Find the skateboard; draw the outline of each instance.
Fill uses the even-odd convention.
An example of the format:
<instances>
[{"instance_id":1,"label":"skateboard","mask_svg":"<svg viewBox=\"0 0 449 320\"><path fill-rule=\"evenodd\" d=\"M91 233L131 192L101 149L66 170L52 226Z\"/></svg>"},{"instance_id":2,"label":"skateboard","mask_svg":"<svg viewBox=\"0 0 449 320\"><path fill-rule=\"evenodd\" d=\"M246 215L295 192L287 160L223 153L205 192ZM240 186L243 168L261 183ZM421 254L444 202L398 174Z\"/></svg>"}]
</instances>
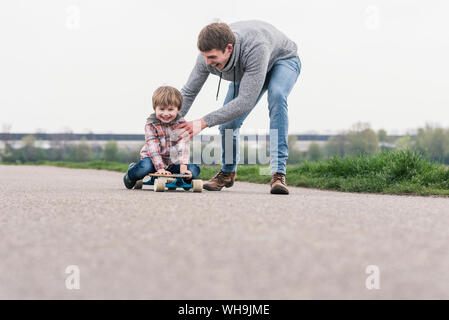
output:
<instances>
[{"instance_id":1,"label":"skateboard","mask_svg":"<svg viewBox=\"0 0 449 320\"><path fill-rule=\"evenodd\" d=\"M154 192L164 192L167 187L170 190L174 190L178 188L182 188L187 191L193 188L193 192L202 192L203 188L203 181L198 179L191 180L191 183L188 183L184 180L193 177L187 174L162 174L153 173L146 175L150 177L150 179L146 181L140 180L136 182L134 189L142 189L143 185L154 185Z\"/></svg>"}]
</instances>

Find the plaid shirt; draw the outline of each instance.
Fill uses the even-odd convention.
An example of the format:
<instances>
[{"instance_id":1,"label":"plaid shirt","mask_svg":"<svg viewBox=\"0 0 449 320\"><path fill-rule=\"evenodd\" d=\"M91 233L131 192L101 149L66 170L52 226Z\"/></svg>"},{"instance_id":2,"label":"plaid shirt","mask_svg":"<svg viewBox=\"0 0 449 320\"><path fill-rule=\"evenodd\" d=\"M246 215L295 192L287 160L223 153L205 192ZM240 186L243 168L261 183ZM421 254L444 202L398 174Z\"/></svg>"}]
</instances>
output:
<instances>
[{"instance_id":1,"label":"plaid shirt","mask_svg":"<svg viewBox=\"0 0 449 320\"><path fill-rule=\"evenodd\" d=\"M161 123L153 113L147 120L145 127L145 143L140 152L141 159L150 157L156 170L163 169L172 164L183 164L187 165L189 161L189 139L181 139L178 143L175 127L186 121L179 116L174 120L168 124Z\"/></svg>"}]
</instances>

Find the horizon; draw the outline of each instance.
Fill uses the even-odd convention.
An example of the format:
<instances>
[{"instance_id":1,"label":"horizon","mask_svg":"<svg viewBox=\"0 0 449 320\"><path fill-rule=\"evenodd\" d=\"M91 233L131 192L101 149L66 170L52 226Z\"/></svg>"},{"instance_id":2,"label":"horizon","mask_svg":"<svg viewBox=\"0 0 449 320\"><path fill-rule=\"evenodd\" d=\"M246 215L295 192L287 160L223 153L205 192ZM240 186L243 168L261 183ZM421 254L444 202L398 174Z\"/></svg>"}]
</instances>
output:
<instances>
[{"instance_id":1,"label":"horizon","mask_svg":"<svg viewBox=\"0 0 449 320\"><path fill-rule=\"evenodd\" d=\"M195 6L181 1L166 3L149 3L142 1L69 0L60 2L23 0L0 3L0 34L3 40L0 56L0 85L3 89L0 95L0 126L11 126L11 132L59 132L63 131L132 134L143 132L144 121L151 109L151 94L159 85L170 84L180 89L186 82L197 56L196 37L203 26L218 19L228 23L240 20L257 19L271 23L298 44L298 50L303 67L297 83L289 97L289 134L311 133L334 134L348 130L357 122L370 123L373 130L385 129L389 134L404 134L431 124L449 128L449 97L446 92L449 69L449 39L446 34L449 24L444 13L449 11L449 4L442 0L422 1L347 0L337 4L330 0L308 3L292 3L283 0L274 8L268 0L242 3L232 0L223 8L210 7L210 2L198 1ZM220 90L219 101L214 101L219 78L210 76L185 119L194 120L222 106L227 90ZM242 134L268 130L269 125L266 95L243 123ZM205 129L204 134L216 134L218 127Z\"/></svg>"}]
</instances>

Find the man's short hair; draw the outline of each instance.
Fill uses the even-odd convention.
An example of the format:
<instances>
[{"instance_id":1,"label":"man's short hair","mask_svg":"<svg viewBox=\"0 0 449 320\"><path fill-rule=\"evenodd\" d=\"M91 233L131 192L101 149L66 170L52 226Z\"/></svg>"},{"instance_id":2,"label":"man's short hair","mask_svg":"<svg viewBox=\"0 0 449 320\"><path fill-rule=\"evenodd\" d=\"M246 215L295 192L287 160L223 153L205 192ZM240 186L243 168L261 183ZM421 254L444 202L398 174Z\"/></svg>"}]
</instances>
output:
<instances>
[{"instance_id":1,"label":"man's short hair","mask_svg":"<svg viewBox=\"0 0 449 320\"><path fill-rule=\"evenodd\" d=\"M199 35L197 44L198 48L201 52L206 52L215 49L220 50L224 52L227 45L230 44L234 45L236 40L233 32L229 26L225 23L219 22L215 22L217 23L212 23L204 27L201 31Z\"/></svg>"},{"instance_id":2,"label":"man's short hair","mask_svg":"<svg viewBox=\"0 0 449 320\"><path fill-rule=\"evenodd\" d=\"M180 110L182 106L183 100L182 94L176 88L169 86L161 86L155 90L152 97L153 109L156 109L157 106L161 106L165 107L172 106L176 106Z\"/></svg>"}]
</instances>

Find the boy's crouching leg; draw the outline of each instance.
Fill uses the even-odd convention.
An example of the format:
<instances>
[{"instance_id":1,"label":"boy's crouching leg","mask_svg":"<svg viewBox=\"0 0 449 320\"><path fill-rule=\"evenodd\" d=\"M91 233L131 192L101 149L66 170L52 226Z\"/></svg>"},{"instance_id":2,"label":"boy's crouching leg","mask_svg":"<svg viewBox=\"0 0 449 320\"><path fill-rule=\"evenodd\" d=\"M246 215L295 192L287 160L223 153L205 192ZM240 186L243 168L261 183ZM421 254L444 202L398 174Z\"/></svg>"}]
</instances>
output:
<instances>
[{"instance_id":1,"label":"boy's crouching leg","mask_svg":"<svg viewBox=\"0 0 449 320\"><path fill-rule=\"evenodd\" d=\"M131 189L135 186L136 182L136 181L131 180L128 175L128 174L127 172L123 178L123 181L125 186L127 189Z\"/></svg>"},{"instance_id":2,"label":"boy's crouching leg","mask_svg":"<svg viewBox=\"0 0 449 320\"><path fill-rule=\"evenodd\" d=\"M129 166L128 170L123 179L125 185L128 190L133 188L138 189L142 189L142 180L148 173L155 172L154 166L150 158L142 158L137 164L131 163Z\"/></svg>"},{"instance_id":3,"label":"boy's crouching leg","mask_svg":"<svg viewBox=\"0 0 449 320\"><path fill-rule=\"evenodd\" d=\"M127 189L132 189L134 187L135 183L135 181L131 180L128 175L128 173L131 167L133 167L135 163L133 162L131 163L130 163L126 174L124 175L123 180L124 184Z\"/></svg>"},{"instance_id":4,"label":"boy's crouching leg","mask_svg":"<svg viewBox=\"0 0 449 320\"><path fill-rule=\"evenodd\" d=\"M187 168L192 174L192 178L186 180L186 183L192 183L192 180L197 179L199 177L201 170L199 166L195 164L188 164Z\"/></svg>"}]
</instances>

